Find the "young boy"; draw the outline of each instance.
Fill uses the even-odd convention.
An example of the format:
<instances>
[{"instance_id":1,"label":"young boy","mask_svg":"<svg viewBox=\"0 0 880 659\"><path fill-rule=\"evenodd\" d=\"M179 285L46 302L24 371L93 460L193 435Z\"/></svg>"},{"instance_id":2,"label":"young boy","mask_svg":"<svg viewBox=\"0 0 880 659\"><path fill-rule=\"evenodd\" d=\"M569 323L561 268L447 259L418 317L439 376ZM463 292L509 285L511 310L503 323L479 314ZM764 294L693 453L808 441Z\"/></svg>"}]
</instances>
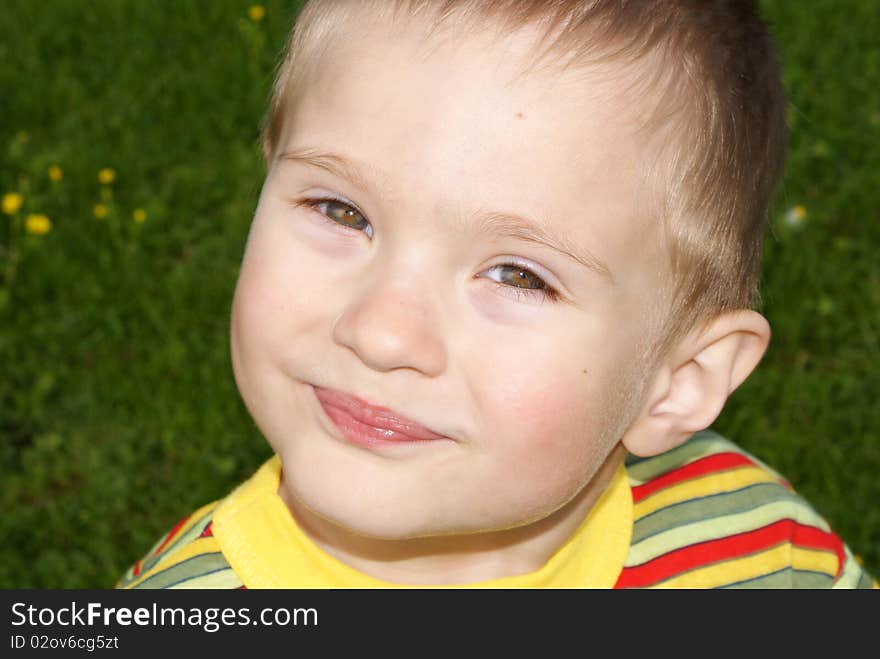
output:
<instances>
[{"instance_id":1,"label":"young boy","mask_svg":"<svg viewBox=\"0 0 880 659\"><path fill-rule=\"evenodd\" d=\"M709 428L730 395L755 369L770 341L770 325L756 310L765 214L786 151L785 102L772 45L753 8L741 1L469 0L311 0L300 14L277 79L263 137L268 172L250 232L232 309L231 348L236 381L244 403L276 454L231 495L186 517L120 580L121 587L365 587L404 586L552 587L867 587L873 584L826 522L775 473Z\"/></svg>"}]
</instances>

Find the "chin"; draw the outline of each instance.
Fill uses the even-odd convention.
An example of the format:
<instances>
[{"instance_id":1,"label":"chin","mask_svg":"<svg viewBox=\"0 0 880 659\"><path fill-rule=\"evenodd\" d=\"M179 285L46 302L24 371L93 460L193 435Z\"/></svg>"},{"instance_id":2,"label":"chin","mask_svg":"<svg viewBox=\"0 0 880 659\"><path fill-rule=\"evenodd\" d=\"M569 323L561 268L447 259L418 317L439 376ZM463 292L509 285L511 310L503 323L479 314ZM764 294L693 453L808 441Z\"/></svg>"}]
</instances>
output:
<instances>
[{"instance_id":1,"label":"chin","mask_svg":"<svg viewBox=\"0 0 880 659\"><path fill-rule=\"evenodd\" d=\"M454 522L454 517L435 507L430 509L423 503L411 508L399 505L387 506L378 497L359 497L336 493L300 491L294 493L296 500L296 516L306 529L311 531L332 533L341 531L368 539L390 541L403 541L441 536L476 533L487 529L481 524L472 520ZM389 498L405 501L406 499L389 496Z\"/></svg>"},{"instance_id":2,"label":"chin","mask_svg":"<svg viewBox=\"0 0 880 659\"><path fill-rule=\"evenodd\" d=\"M443 534L447 531L433 527L423 519L414 519L407 515L402 515L399 511L383 512L379 506L372 506L366 501L350 502L346 506L344 502L332 501L320 497L312 504L306 496L298 500L307 509L306 514L314 515L325 524L330 524L338 530L363 537L377 540L400 541Z\"/></svg>"},{"instance_id":3,"label":"chin","mask_svg":"<svg viewBox=\"0 0 880 659\"><path fill-rule=\"evenodd\" d=\"M392 469L382 460L365 465L358 454L356 464L346 464L335 451L327 455L317 452L286 456L285 481L289 501L299 523L311 535L317 536L342 532L377 540L400 541L457 535L469 535L514 528L549 514L553 509L532 501L523 501L514 493L507 493L514 500L501 498L506 504L488 508L486 502L475 504L480 498L477 493L440 483L429 484L430 476L420 472L414 475L407 468L403 472Z\"/></svg>"}]
</instances>

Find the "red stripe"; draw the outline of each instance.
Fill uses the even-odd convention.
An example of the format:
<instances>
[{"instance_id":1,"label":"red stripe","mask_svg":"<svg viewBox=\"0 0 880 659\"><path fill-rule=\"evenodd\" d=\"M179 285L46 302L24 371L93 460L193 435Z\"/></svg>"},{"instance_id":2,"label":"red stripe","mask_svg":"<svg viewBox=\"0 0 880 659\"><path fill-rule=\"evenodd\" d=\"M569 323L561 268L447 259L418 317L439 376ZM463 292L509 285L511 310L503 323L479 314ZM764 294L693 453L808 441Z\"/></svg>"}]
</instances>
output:
<instances>
[{"instance_id":1,"label":"red stripe","mask_svg":"<svg viewBox=\"0 0 880 659\"><path fill-rule=\"evenodd\" d=\"M783 519L759 529L684 547L655 558L644 564L623 569L615 588L645 587L668 579L686 571L711 564L756 553L787 541L794 545L814 549L834 551L842 563L843 550L841 541L834 535L812 527L801 525L791 519Z\"/></svg>"},{"instance_id":2,"label":"red stripe","mask_svg":"<svg viewBox=\"0 0 880 659\"><path fill-rule=\"evenodd\" d=\"M141 561L137 560L134 565L133 568L133 576L136 576L135 577L139 575L141 570Z\"/></svg>"},{"instance_id":3,"label":"red stripe","mask_svg":"<svg viewBox=\"0 0 880 659\"><path fill-rule=\"evenodd\" d=\"M179 521L168 533L163 541L158 548L154 551L153 555L158 555L167 545L174 537L179 530L189 518L189 515Z\"/></svg>"},{"instance_id":4,"label":"red stripe","mask_svg":"<svg viewBox=\"0 0 880 659\"><path fill-rule=\"evenodd\" d=\"M711 455L697 460L638 486L632 488L633 500L637 503L658 491L688 480L700 477L710 473L722 471L744 466L755 466L754 462L742 454L730 452L725 452Z\"/></svg>"},{"instance_id":5,"label":"red stripe","mask_svg":"<svg viewBox=\"0 0 880 659\"><path fill-rule=\"evenodd\" d=\"M213 537L212 524L212 520L210 520L201 533L199 537Z\"/></svg>"},{"instance_id":6,"label":"red stripe","mask_svg":"<svg viewBox=\"0 0 880 659\"><path fill-rule=\"evenodd\" d=\"M844 547L842 540L836 535L814 527L795 524L792 534L792 544L803 548L834 552L838 559L838 569L835 575L835 578L839 577L843 569L846 559Z\"/></svg>"}]
</instances>

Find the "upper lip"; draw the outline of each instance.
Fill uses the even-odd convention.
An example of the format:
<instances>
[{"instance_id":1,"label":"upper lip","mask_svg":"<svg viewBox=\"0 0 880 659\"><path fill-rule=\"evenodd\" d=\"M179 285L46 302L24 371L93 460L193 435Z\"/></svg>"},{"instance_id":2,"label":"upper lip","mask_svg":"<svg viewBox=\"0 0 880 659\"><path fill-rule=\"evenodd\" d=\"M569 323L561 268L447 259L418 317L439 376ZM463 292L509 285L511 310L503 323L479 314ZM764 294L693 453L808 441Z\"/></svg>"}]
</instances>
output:
<instances>
[{"instance_id":1,"label":"upper lip","mask_svg":"<svg viewBox=\"0 0 880 659\"><path fill-rule=\"evenodd\" d=\"M362 423L381 429L389 429L415 439L427 440L440 439L448 439L448 437L435 432L413 420L408 418L397 412L386 407L372 405L361 399L337 390L314 386L313 387L320 402L325 405L330 405L341 409Z\"/></svg>"}]
</instances>

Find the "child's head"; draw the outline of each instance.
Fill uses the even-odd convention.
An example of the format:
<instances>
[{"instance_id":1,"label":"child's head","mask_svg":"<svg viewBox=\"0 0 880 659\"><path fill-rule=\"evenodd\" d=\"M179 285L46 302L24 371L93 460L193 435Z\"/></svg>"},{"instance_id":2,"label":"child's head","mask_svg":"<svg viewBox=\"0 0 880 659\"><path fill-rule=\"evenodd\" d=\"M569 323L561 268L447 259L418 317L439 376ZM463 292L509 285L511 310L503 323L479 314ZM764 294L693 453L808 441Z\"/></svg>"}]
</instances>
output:
<instances>
[{"instance_id":1,"label":"child's head","mask_svg":"<svg viewBox=\"0 0 880 659\"><path fill-rule=\"evenodd\" d=\"M758 303L761 242L768 201L785 153L784 98L770 41L748 2L517 0L312 0L300 15L279 73L263 134L268 174L254 219L233 306L232 351L238 387L257 424L282 459L288 502L356 533L387 538L409 538L519 527L571 511L619 444L638 453L659 453L714 422L728 395L751 373L769 342L769 327L751 307ZM447 439L359 446L346 442L322 408L313 386L336 390L397 411Z\"/></svg>"},{"instance_id":2,"label":"child's head","mask_svg":"<svg viewBox=\"0 0 880 659\"><path fill-rule=\"evenodd\" d=\"M420 18L440 33L446 27L449 41L494 31L502 38L519 29L533 29L541 41L530 49L523 66L553 74L554 64L586 72L604 62L611 64L611 74L631 66L620 86L629 86L634 120L644 122L642 136L652 150L643 153L644 178L654 177L657 207L652 209L652 224L661 224L667 247L665 275L674 283L665 307L664 324L652 343L650 355L663 356L690 331L727 310L760 307L761 246L767 206L783 165L786 148L785 99L774 47L750 0L677 0L657 2L607 0L390 0L355 2L311 1L304 8L289 39L261 136L268 166L277 157L298 100L311 88L307 81L338 45L334 39L358 38L363 18Z\"/></svg>"}]
</instances>

